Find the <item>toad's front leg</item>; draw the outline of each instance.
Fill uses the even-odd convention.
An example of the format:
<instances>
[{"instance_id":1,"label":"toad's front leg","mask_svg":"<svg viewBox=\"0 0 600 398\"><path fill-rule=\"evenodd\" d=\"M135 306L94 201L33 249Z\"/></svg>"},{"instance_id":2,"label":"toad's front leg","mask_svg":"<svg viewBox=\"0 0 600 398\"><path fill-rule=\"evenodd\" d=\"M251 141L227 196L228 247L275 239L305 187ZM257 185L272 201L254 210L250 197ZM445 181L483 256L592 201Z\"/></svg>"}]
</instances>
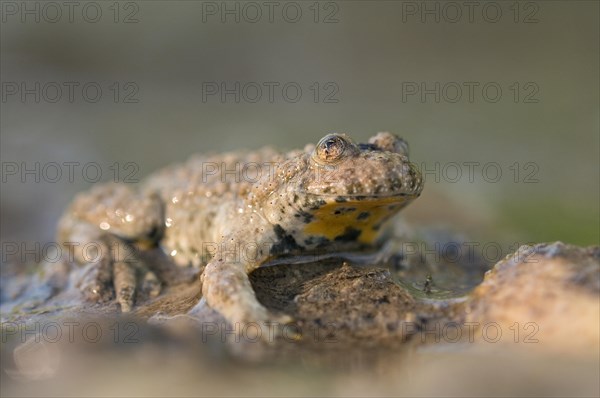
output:
<instances>
[{"instance_id":1,"label":"toad's front leg","mask_svg":"<svg viewBox=\"0 0 600 398\"><path fill-rule=\"evenodd\" d=\"M201 277L202 285L202 294L209 306L218 311L231 323L243 323L268 320L270 317L269 311L261 304L258 301L251 285L243 264L235 262L229 262L221 260L216 260L209 263L205 268Z\"/></svg>"},{"instance_id":2,"label":"toad's front leg","mask_svg":"<svg viewBox=\"0 0 600 398\"><path fill-rule=\"evenodd\" d=\"M252 323L271 323L276 326L290 323L293 319L286 315L278 315L271 312L259 302L251 285L248 274L268 258L270 251L270 244L262 244L253 246L261 248L258 253L249 260L242 255L238 256L232 252L224 253L217 253L205 268L201 276L202 286L202 294L208 305L222 314L232 325ZM240 249L233 252L239 253L245 251ZM238 243L237 248L242 248L242 244ZM242 241L234 238L235 243ZM231 237L227 241L232 242Z\"/></svg>"}]
</instances>

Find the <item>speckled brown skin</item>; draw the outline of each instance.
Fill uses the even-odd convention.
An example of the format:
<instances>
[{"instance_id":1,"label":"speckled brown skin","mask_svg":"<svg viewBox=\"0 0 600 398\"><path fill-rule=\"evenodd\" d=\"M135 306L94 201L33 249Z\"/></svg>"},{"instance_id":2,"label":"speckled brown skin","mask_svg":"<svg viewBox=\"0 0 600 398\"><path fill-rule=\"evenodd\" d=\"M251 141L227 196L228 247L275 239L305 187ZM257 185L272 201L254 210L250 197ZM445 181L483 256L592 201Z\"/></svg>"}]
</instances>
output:
<instances>
[{"instance_id":1,"label":"speckled brown skin","mask_svg":"<svg viewBox=\"0 0 600 398\"><path fill-rule=\"evenodd\" d=\"M150 176L137 191L126 185L102 185L77 196L62 218L58 230L59 240L74 249L75 260L80 263L90 262L83 249L87 243L94 242L99 251L91 271L80 283L82 290L95 300L110 297L112 288L123 312L129 311L134 304L136 295L142 293L152 297L160 292L160 284L154 273L138 260L134 248L158 245L180 265L205 266L201 276L203 297L209 305L220 312L231 322L289 321L269 313L258 301L248 279L248 273L276 257L362 250L377 244L386 221L420 195L423 185L420 173L408 158L406 142L390 133L378 133L365 144L356 144L343 134L328 134L316 146L307 144L306 149L283 153L267 148L252 152L238 152L212 156L199 156Z\"/></svg>"}]
</instances>

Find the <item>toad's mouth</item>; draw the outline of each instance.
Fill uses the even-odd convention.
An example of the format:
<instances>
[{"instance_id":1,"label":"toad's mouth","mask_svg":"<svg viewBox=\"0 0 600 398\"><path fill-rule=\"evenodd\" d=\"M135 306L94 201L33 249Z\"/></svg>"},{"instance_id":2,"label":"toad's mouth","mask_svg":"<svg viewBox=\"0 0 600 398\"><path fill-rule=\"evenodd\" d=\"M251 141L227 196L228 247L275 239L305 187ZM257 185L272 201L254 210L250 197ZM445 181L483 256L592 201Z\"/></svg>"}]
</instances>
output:
<instances>
[{"instance_id":1,"label":"toad's mouth","mask_svg":"<svg viewBox=\"0 0 600 398\"><path fill-rule=\"evenodd\" d=\"M308 192L304 190L299 190L313 203L337 203L341 204L346 203L351 203L364 202L366 206L369 203L376 207L379 204L406 203L407 204L419 197L421 193L421 189L416 186L414 190L408 191L403 189L398 191L390 191L378 193L321 193Z\"/></svg>"},{"instance_id":2,"label":"toad's mouth","mask_svg":"<svg viewBox=\"0 0 600 398\"><path fill-rule=\"evenodd\" d=\"M363 202L394 201L401 202L413 200L420 196L420 192L389 192L377 194L364 194L360 193L354 194L312 194L316 197L322 197L328 201L332 198L334 198L336 202L340 203L347 202Z\"/></svg>"}]
</instances>

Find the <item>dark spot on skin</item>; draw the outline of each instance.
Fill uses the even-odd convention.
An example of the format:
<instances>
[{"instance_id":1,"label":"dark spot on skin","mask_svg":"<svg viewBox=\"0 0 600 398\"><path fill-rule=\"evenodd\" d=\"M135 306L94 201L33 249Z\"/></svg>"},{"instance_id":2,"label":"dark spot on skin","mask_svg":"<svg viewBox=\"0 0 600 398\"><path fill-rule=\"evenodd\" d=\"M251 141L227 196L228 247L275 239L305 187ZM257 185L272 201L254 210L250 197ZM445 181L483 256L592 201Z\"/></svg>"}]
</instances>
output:
<instances>
[{"instance_id":1,"label":"dark spot on skin","mask_svg":"<svg viewBox=\"0 0 600 398\"><path fill-rule=\"evenodd\" d=\"M347 227L344 232L343 234L337 236L334 240L337 241L348 242L355 241L360 235L362 231L358 229L356 229L352 227Z\"/></svg>"},{"instance_id":2,"label":"dark spot on skin","mask_svg":"<svg viewBox=\"0 0 600 398\"><path fill-rule=\"evenodd\" d=\"M334 213L334 214L339 215L339 214L343 214L355 211L357 209L352 207L347 208L343 207L342 208L338 208Z\"/></svg>"},{"instance_id":3,"label":"dark spot on skin","mask_svg":"<svg viewBox=\"0 0 600 398\"><path fill-rule=\"evenodd\" d=\"M150 231L147 236L147 239L151 241L152 243L157 244L162 238L164 234L164 224L159 225L161 226L154 226Z\"/></svg>"},{"instance_id":4,"label":"dark spot on skin","mask_svg":"<svg viewBox=\"0 0 600 398\"><path fill-rule=\"evenodd\" d=\"M308 208L311 210L316 210L320 208L322 206L326 204L326 201L322 199L318 199L314 201L309 203L308 204Z\"/></svg>"},{"instance_id":5,"label":"dark spot on skin","mask_svg":"<svg viewBox=\"0 0 600 398\"><path fill-rule=\"evenodd\" d=\"M289 234L277 223L273 228L275 234L277 238L277 243L272 246L271 250L271 254L279 254L288 253L292 251L302 249L302 247L298 245L295 239Z\"/></svg>"},{"instance_id":6,"label":"dark spot on skin","mask_svg":"<svg viewBox=\"0 0 600 398\"><path fill-rule=\"evenodd\" d=\"M369 218L370 214L369 212L362 212L357 216L357 220L364 220Z\"/></svg>"},{"instance_id":7,"label":"dark spot on skin","mask_svg":"<svg viewBox=\"0 0 600 398\"><path fill-rule=\"evenodd\" d=\"M301 210L293 215L297 218L302 218L304 223L308 224L309 223L313 220L314 216L312 214Z\"/></svg>"},{"instance_id":8,"label":"dark spot on skin","mask_svg":"<svg viewBox=\"0 0 600 398\"><path fill-rule=\"evenodd\" d=\"M306 246L315 246L318 248L326 246L331 242L326 238L321 236L317 237L311 237L307 238L304 242Z\"/></svg>"}]
</instances>

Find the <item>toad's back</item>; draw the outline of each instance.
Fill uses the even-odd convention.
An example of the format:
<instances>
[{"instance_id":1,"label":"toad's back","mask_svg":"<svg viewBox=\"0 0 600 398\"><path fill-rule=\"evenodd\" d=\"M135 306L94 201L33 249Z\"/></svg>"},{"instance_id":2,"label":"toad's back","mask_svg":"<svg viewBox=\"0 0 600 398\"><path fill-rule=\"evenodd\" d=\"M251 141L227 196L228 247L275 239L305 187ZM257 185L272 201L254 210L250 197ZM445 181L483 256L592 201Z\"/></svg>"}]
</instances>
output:
<instances>
[{"instance_id":1,"label":"toad's back","mask_svg":"<svg viewBox=\"0 0 600 398\"><path fill-rule=\"evenodd\" d=\"M243 230L246 226L240 222L240 215L245 209L247 199L253 185L265 178L273 178L275 166L291 155L267 147L254 151L242 151L230 152L217 155L195 155L184 163L171 166L149 176L143 183L142 192L144 196L155 194L159 196L164 207L164 235L160 245L164 251L171 256L175 262L181 265L192 264L196 266L205 263L210 256L207 251L234 229Z\"/></svg>"}]
</instances>

